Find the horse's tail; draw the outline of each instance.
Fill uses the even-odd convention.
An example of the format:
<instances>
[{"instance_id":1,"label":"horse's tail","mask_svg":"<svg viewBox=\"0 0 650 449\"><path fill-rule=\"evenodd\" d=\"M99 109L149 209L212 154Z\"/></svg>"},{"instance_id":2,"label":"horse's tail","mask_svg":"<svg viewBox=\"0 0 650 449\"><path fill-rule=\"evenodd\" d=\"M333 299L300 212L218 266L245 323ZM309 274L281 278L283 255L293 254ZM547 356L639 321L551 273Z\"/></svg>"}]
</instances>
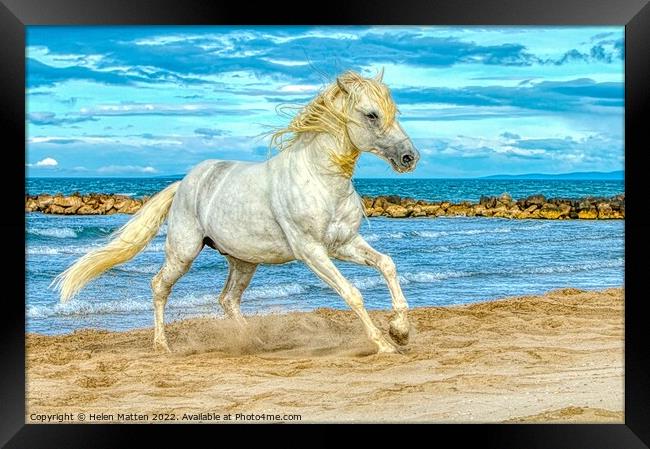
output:
<instances>
[{"instance_id":1,"label":"horse's tail","mask_svg":"<svg viewBox=\"0 0 650 449\"><path fill-rule=\"evenodd\" d=\"M146 202L140 210L123 226L114 234L114 238L106 245L83 256L55 278L51 285L60 292L61 301L65 302L77 294L87 283L107 270L119 264L126 262L142 251L145 247L155 236L167 216L180 182L175 182L159 192Z\"/></svg>"}]
</instances>

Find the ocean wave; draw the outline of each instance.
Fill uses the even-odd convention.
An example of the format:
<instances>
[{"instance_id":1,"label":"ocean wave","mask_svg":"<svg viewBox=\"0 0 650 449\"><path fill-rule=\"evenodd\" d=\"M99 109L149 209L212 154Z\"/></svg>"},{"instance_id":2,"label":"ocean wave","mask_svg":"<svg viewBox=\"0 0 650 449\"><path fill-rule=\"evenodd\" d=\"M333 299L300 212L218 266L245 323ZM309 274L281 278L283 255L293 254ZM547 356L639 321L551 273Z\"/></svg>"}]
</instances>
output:
<instances>
[{"instance_id":1,"label":"ocean wave","mask_svg":"<svg viewBox=\"0 0 650 449\"><path fill-rule=\"evenodd\" d=\"M425 238L436 238L448 236L454 236L492 234L503 234L517 232L538 230L550 227L551 223L543 223L541 224L534 224L525 226L505 227L504 226L491 228L459 230L442 230L438 231L430 230L421 230L390 232L382 234L373 233L364 236L365 240L369 242L373 242L383 239L403 239L408 237Z\"/></svg>"},{"instance_id":2,"label":"ocean wave","mask_svg":"<svg viewBox=\"0 0 650 449\"><path fill-rule=\"evenodd\" d=\"M62 228L28 228L28 233L33 235L45 237L64 238L77 238L77 233L74 229L67 227Z\"/></svg>"},{"instance_id":3,"label":"ocean wave","mask_svg":"<svg viewBox=\"0 0 650 449\"><path fill-rule=\"evenodd\" d=\"M167 306L170 310L206 307L210 307L214 306L215 311L221 311L221 308L218 304L218 295L213 293L205 294L195 294L186 294L181 296L171 295Z\"/></svg>"},{"instance_id":4,"label":"ocean wave","mask_svg":"<svg viewBox=\"0 0 650 449\"><path fill-rule=\"evenodd\" d=\"M618 258L613 260L597 261L574 264L552 266L536 267L526 268L514 271L517 274L544 274L569 273L610 268L624 267L624 258Z\"/></svg>"},{"instance_id":5,"label":"ocean wave","mask_svg":"<svg viewBox=\"0 0 650 449\"><path fill-rule=\"evenodd\" d=\"M45 255L84 254L92 250L100 247L102 245L86 246L88 245L79 246L75 246L55 247L51 246L31 245L28 244L26 247L26 255Z\"/></svg>"},{"instance_id":6,"label":"ocean wave","mask_svg":"<svg viewBox=\"0 0 650 449\"><path fill-rule=\"evenodd\" d=\"M65 303L58 302L54 304L44 305L31 305L26 308L26 314L28 318L42 319L56 317L67 317L114 314L122 314L138 312L154 312L151 296L143 296L132 298L118 298L111 300L89 300L77 298ZM218 302L218 295L213 293L207 294L188 294L177 296L172 293L165 309L171 312L178 311L185 313L197 312L197 309L210 309L210 313L222 314L222 310ZM260 287L249 288L244 294L243 301L259 299L287 297L305 292L305 288L295 283L290 283Z\"/></svg>"},{"instance_id":7,"label":"ocean wave","mask_svg":"<svg viewBox=\"0 0 650 449\"><path fill-rule=\"evenodd\" d=\"M121 225L111 226L96 226L81 225L77 226L51 227L43 228L27 227L27 234L39 237L65 239L77 238L82 239L89 239L94 238L97 240L106 239L110 240L114 235L114 233L120 229ZM168 229L167 223L164 223L157 232L156 237L166 237Z\"/></svg>"},{"instance_id":8,"label":"ocean wave","mask_svg":"<svg viewBox=\"0 0 650 449\"><path fill-rule=\"evenodd\" d=\"M286 283L284 284L271 285L256 287L251 287L246 290L243 295L243 300L250 299L262 299L284 297L301 294L307 291L307 288L300 284L296 283Z\"/></svg>"},{"instance_id":9,"label":"ocean wave","mask_svg":"<svg viewBox=\"0 0 650 449\"><path fill-rule=\"evenodd\" d=\"M419 272L399 274L398 278L401 285L407 285L411 283L433 283L443 281L447 279L479 275L481 273L467 272L456 272L446 271L442 272L428 271L419 271ZM349 279L355 287L361 290L368 290L380 287L386 286L386 283L382 276L376 275L377 276L353 277Z\"/></svg>"},{"instance_id":10,"label":"ocean wave","mask_svg":"<svg viewBox=\"0 0 650 449\"><path fill-rule=\"evenodd\" d=\"M83 254L99 248L105 245L107 241L102 242L98 241L97 243L86 245L71 245L59 246L37 245L32 245L28 244L26 247L26 255L56 255L60 254L63 255L68 254L72 255ZM155 242L148 245L143 252L148 253L153 253L164 252L165 244L164 242Z\"/></svg>"},{"instance_id":11,"label":"ocean wave","mask_svg":"<svg viewBox=\"0 0 650 449\"><path fill-rule=\"evenodd\" d=\"M372 234L362 235L362 236L368 243L377 241L381 239L381 236L378 234L374 233Z\"/></svg>"},{"instance_id":12,"label":"ocean wave","mask_svg":"<svg viewBox=\"0 0 650 449\"><path fill-rule=\"evenodd\" d=\"M349 278L350 282L356 287L361 290L365 290L375 288L381 285L385 285L384 279L378 275L377 276L355 277Z\"/></svg>"},{"instance_id":13,"label":"ocean wave","mask_svg":"<svg viewBox=\"0 0 650 449\"><path fill-rule=\"evenodd\" d=\"M543 229L551 226L553 225L549 222L543 222L545 223L532 224L524 226L519 227L518 230L526 231L533 230Z\"/></svg>"},{"instance_id":14,"label":"ocean wave","mask_svg":"<svg viewBox=\"0 0 650 449\"><path fill-rule=\"evenodd\" d=\"M116 299L112 301L91 301L76 299L63 303L58 303L51 305L32 305L27 307L26 314L28 318L70 317L75 316L98 315L154 310L151 300L147 301L132 299Z\"/></svg>"},{"instance_id":15,"label":"ocean wave","mask_svg":"<svg viewBox=\"0 0 650 449\"><path fill-rule=\"evenodd\" d=\"M411 282L416 283L434 283L449 279L475 276L481 273L473 272L451 271L435 272L420 271L420 272L400 274L400 283L407 284Z\"/></svg>"},{"instance_id":16,"label":"ocean wave","mask_svg":"<svg viewBox=\"0 0 650 449\"><path fill-rule=\"evenodd\" d=\"M512 275L527 275L546 274L569 273L610 268L624 267L624 258L617 259L603 261L551 266L528 267L508 271ZM399 276L401 284L416 283L433 283L456 278L503 275L505 273L501 270L480 270L478 271L453 271L433 272L423 271L412 273L404 273Z\"/></svg>"},{"instance_id":17,"label":"ocean wave","mask_svg":"<svg viewBox=\"0 0 650 449\"><path fill-rule=\"evenodd\" d=\"M455 235L468 235L491 234L510 233L513 229L509 227L497 227L499 228L485 229L472 229L468 230L448 231L412 231L412 235L417 237L428 238L435 238L444 236Z\"/></svg>"},{"instance_id":18,"label":"ocean wave","mask_svg":"<svg viewBox=\"0 0 650 449\"><path fill-rule=\"evenodd\" d=\"M153 305L151 296L141 296L133 298L116 298L112 300L90 300L75 298L65 303L59 303L47 305L33 305L27 307L26 314L28 318L69 317L79 316L117 314L121 314L137 312L153 312ZM178 297L172 294L165 310L185 310L214 305L216 311L222 310L218 305L218 297L214 294L205 294L199 295L191 294Z\"/></svg>"},{"instance_id":19,"label":"ocean wave","mask_svg":"<svg viewBox=\"0 0 650 449\"><path fill-rule=\"evenodd\" d=\"M374 233L363 235L364 239L368 242L374 242L386 239L402 239L415 237L416 238L435 238L447 236L462 235L496 234L509 233L513 231L513 229L509 227L497 227L499 228L483 229L457 230L447 231L439 231L423 230L388 232L380 234Z\"/></svg>"},{"instance_id":20,"label":"ocean wave","mask_svg":"<svg viewBox=\"0 0 650 449\"><path fill-rule=\"evenodd\" d=\"M149 274L156 274L161 269L162 265L161 263L151 264L139 265L131 264L114 267L113 270L117 271L130 273Z\"/></svg>"},{"instance_id":21,"label":"ocean wave","mask_svg":"<svg viewBox=\"0 0 650 449\"><path fill-rule=\"evenodd\" d=\"M109 236L118 229L118 227L96 226L78 226L74 227L55 227L41 228L27 227L27 234L38 237L67 238L79 238L77 239L92 238L101 239Z\"/></svg>"},{"instance_id":22,"label":"ocean wave","mask_svg":"<svg viewBox=\"0 0 650 449\"><path fill-rule=\"evenodd\" d=\"M131 298L118 298L101 300L77 298L65 303L30 305L26 308L27 318L45 319L55 317L72 317L79 316L152 312L153 308L149 290L144 294ZM404 272L398 276L402 286L424 284L439 284L454 279L474 277L468 288L474 288L482 282L477 278L503 276L503 271L498 269L482 271L428 271ZM533 282L536 275L548 275L622 267L624 263L624 257L614 259L553 266L524 267L507 272L509 276L528 276ZM270 299L269 306L279 304L273 299L282 298L289 298L308 293L311 289L318 288L329 290L324 284L305 284L294 282L252 287L245 291L243 301ZM218 303L218 293L202 294L171 294L167 309L187 313L196 312L205 309L211 313L222 313ZM379 288L388 288L381 274L351 277L350 281L363 292ZM150 264L139 267L142 272L152 273L158 266ZM108 289L106 295L94 294L94 298L101 297L112 297Z\"/></svg>"}]
</instances>

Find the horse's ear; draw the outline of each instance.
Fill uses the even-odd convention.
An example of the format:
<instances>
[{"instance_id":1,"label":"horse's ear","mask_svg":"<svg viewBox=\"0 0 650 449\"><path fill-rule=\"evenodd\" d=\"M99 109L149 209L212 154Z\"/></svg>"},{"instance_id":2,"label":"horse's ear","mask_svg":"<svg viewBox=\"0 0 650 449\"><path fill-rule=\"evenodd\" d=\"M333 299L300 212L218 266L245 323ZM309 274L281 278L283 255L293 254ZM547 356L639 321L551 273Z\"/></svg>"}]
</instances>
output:
<instances>
[{"instance_id":1,"label":"horse's ear","mask_svg":"<svg viewBox=\"0 0 650 449\"><path fill-rule=\"evenodd\" d=\"M374 78L375 80L379 82L383 82L384 68L383 66Z\"/></svg>"},{"instance_id":2,"label":"horse's ear","mask_svg":"<svg viewBox=\"0 0 650 449\"><path fill-rule=\"evenodd\" d=\"M339 88L343 93L348 94L349 94L349 90L348 89L344 84L342 80L338 77L337 77L336 81Z\"/></svg>"}]
</instances>

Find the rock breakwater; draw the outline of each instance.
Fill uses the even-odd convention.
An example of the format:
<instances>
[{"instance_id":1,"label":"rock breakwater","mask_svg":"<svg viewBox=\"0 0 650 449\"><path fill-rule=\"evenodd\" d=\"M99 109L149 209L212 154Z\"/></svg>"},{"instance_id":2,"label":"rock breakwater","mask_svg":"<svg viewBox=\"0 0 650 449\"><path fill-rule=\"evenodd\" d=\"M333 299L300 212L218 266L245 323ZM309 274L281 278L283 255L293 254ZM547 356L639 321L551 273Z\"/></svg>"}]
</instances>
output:
<instances>
[{"instance_id":1,"label":"rock breakwater","mask_svg":"<svg viewBox=\"0 0 650 449\"><path fill-rule=\"evenodd\" d=\"M506 193L499 196L482 196L478 202L465 201L456 203L446 201L438 202L395 196L361 197L367 216L372 217L380 216L393 218L455 216L468 216L493 217L519 219L625 219L625 194L608 198L600 197L587 197L579 199L547 198L542 195L534 195L516 200ZM132 214L138 211L149 197L135 198L123 195L105 194L73 194L68 196L44 194L25 196L25 211L69 215L109 215L117 213Z\"/></svg>"},{"instance_id":2,"label":"rock breakwater","mask_svg":"<svg viewBox=\"0 0 650 449\"><path fill-rule=\"evenodd\" d=\"M477 204L465 200L459 203L443 202L432 202L394 196L381 196L374 198L364 197L363 201L366 212L369 217L382 216L397 218L412 217L471 216L493 217L519 219L625 219L625 195L621 194L610 198L596 197L587 197L579 199L552 198L548 199L542 195L533 195L522 199L514 200L509 194L505 193L499 196L482 196Z\"/></svg>"},{"instance_id":3,"label":"rock breakwater","mask_svg":"<svg viewBox=\"0 0 650 449\"><path fill-rule=\"evenodd\" d=\"M117 213L132 214L139 210L149 197L135 198L123 195L107 194L89 194L85 195L73 194L69 196L44 194L38 195L29 195L25 197L25 212L40 212L48 214L77 215L109 215Z\"/></svg>"}]
</instances>

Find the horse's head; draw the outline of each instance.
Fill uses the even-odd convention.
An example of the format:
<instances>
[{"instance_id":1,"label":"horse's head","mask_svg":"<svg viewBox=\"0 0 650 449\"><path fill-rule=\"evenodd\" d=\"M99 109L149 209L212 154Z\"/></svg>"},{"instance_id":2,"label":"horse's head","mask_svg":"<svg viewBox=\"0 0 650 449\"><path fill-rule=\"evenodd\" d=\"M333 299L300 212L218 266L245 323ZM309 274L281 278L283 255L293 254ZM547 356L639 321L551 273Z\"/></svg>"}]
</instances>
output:
<instances>
[{"instance_id":1,"label":"horse's head","mask_svg":"<svg viewBox=\"0 0 650 449\"><path fill-rule=\"evenodd\" d=\"M347 72L337 78L337 87L346 99L345 114L347 118L345 125L348 137L353 147L360 151L374 154L390 163L394 170L401 173L413 171L419 159L419 153L400 125L396 117L397 109L388 88L382 81L383 71L374 78L364 78L354 72Z\"/></svg>"},{"instance_id":2,"label":"horse's head","mask_svg":"<svg viewBox=\"0 0 650 449\"><path fill-rule=\"evenodd\" d=\"M397 109L391 97L389 90L382 80L382 73L374 78L365 78L354 72L348 71L339 76L336 81L323 90L315 99L301 109L288 126L275 132L272 137L272 142L281 150L292 146L301 134L326 134L337 143L328 148L330 159L346 177L351 177L357 160L361 152L368 152L376 155L390 163L394 170L401 173L413 171L419 159L419 154L409 137L405 134L396 117Z\"/></svg>"}]
</instances>

